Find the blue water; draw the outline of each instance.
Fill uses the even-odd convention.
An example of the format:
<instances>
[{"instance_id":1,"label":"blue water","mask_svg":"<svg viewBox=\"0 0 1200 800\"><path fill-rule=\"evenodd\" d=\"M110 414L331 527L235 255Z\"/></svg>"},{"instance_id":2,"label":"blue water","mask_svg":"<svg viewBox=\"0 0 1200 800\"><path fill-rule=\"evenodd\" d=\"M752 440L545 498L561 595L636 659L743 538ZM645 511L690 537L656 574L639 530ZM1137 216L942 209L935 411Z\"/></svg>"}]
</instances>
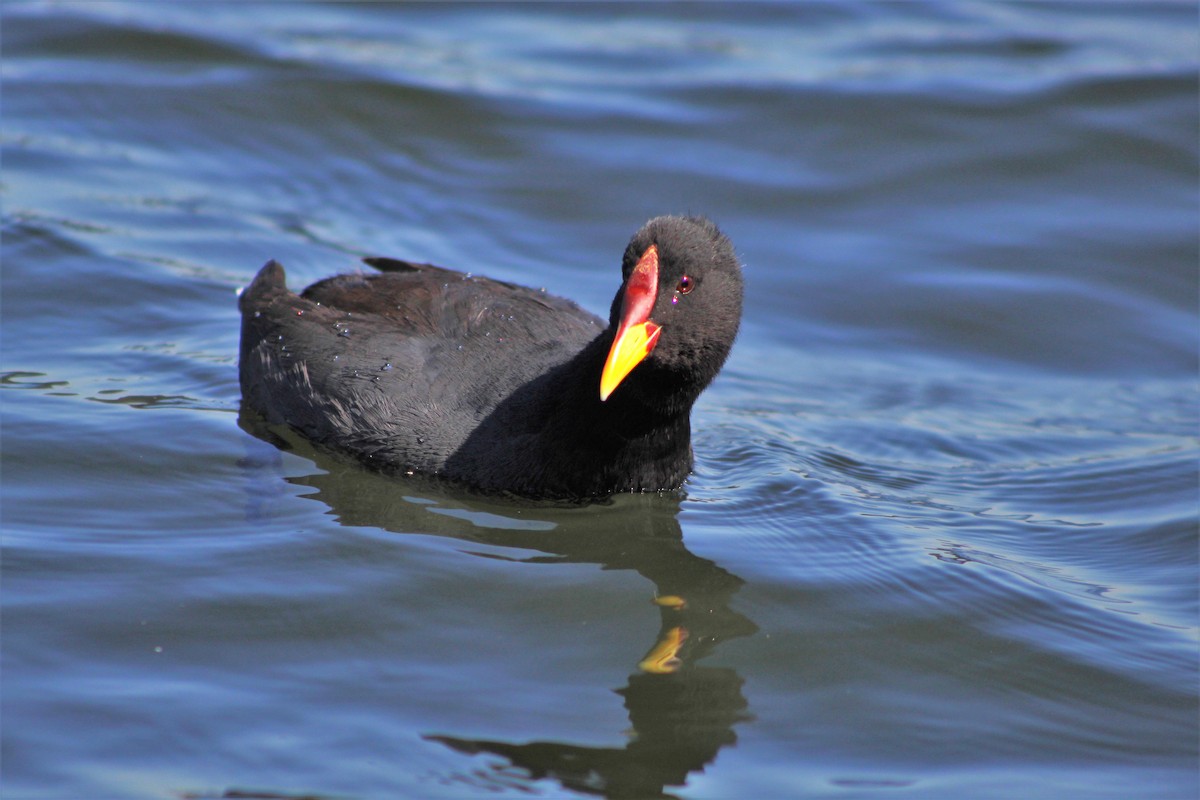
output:
<instances>
[{"instance_id":1,"label":"blue water","mask_svg":"<svg viewBox=\"0 0 1200 800\"><path fill-rule=\"evenodd\" d=\"M1200 789L1200 548L1198 540L1200 26L1192 3L967 3L615 6L5 2L2 23L2 186L0 793L5 798L465 798L482 797L877 798L1194 798ZM608 309L627 237L650 215L688 211L711 215L735 243L747 276L746 320L728 366L694 412L696 470L683 497L628 496L580 509L486 501L445 486L374 475L239 418L236 293L269 257L285 263L294 289L379 253L428 261L566 294L597 313Z\"/></svg>"}]
</instances>

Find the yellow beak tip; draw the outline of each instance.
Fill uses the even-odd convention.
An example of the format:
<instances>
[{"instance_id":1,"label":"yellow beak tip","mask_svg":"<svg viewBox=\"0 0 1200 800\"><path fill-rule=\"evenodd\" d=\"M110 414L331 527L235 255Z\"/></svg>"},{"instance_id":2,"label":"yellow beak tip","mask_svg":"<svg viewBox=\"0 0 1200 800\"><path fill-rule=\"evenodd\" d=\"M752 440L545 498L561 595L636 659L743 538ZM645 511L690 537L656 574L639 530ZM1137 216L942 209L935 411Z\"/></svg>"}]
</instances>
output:
<instances>
[{"instance_id":1,"label":"yellow beak tip","mask_svg":"<svg viewBox=\"0 0 1200 800\"><path fill-rule=\"evenodd\" d=\"M628 328L620 332L613 344L601 374L600 389L600 398L603 403L631 371L654 349L661 328L653 322L646 321Z\"/></svg>"}]
</instances>

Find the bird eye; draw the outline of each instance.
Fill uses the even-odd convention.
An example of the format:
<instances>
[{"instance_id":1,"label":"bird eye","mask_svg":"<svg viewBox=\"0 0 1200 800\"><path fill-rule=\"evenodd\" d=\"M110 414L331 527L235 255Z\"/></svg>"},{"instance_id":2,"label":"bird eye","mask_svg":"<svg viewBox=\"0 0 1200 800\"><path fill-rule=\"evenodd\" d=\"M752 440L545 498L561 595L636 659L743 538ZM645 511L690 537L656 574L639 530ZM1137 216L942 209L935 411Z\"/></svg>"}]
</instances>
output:
<instances>
[{"instance_id":1,"label":"bird eye","mask_svg":"<svg viewBox=\"0 0 1200 800\"><path fill-rule=\"evenodd\" d=\"M675 290L682 294L688 294L694 287L694 282L688 275L683 275L679 280L679 281Z\"/></svg>"}]
</instances>

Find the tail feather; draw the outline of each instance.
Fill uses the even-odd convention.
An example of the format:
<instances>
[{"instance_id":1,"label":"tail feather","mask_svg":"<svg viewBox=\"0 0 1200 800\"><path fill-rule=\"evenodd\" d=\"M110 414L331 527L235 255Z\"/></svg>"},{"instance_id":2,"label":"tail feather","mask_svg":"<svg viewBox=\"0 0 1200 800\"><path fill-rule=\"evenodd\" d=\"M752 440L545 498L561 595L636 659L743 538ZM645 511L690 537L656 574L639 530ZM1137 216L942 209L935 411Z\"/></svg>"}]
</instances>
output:
<instances>
[{"instance_id":1,"label":"tail feather","mask_svg":"<svg viewBox=\"0 0 1200 800\"><path fill-rule=\"evenodd\" d=\"M238 300L238 309L244 313L249 309L261 304L269 295L287 291L286 276L283 266L273 258L263 266L252 281L241 293Z\"/></svg>"}]
</instances>

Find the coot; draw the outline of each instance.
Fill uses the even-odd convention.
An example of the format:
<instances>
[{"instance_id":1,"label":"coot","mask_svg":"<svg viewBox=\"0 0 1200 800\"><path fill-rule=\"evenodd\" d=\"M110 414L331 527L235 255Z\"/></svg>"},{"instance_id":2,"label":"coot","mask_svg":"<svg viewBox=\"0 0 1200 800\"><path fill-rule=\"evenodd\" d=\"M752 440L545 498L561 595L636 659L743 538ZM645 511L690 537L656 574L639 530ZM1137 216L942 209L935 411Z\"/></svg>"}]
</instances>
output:
<instances>
[{"instance_id":1,"label":"coot","mask_svg":"<svg viewBox=\"0 0 1200 800\"><path fill-rule=\"evenodd\" d=\"M619 493L678 489L691 470L690 413L693 403L722 367L739 328L743 289L741 271L730 242L711 221L697 217L662 216L651 220L634 235L623 254L622 283L614 298L607 323L569 301L540 291L429 265L385 258L365 259L379 273L340 275L315 283L298 295L288 290L282 266L268 261L238 300L242 316L240 378L244 403L271 423L288 425L323 448L345 453L379 469L436 476L480 490L535 498L584 499Z\"/></svg>"}]
</instances>

